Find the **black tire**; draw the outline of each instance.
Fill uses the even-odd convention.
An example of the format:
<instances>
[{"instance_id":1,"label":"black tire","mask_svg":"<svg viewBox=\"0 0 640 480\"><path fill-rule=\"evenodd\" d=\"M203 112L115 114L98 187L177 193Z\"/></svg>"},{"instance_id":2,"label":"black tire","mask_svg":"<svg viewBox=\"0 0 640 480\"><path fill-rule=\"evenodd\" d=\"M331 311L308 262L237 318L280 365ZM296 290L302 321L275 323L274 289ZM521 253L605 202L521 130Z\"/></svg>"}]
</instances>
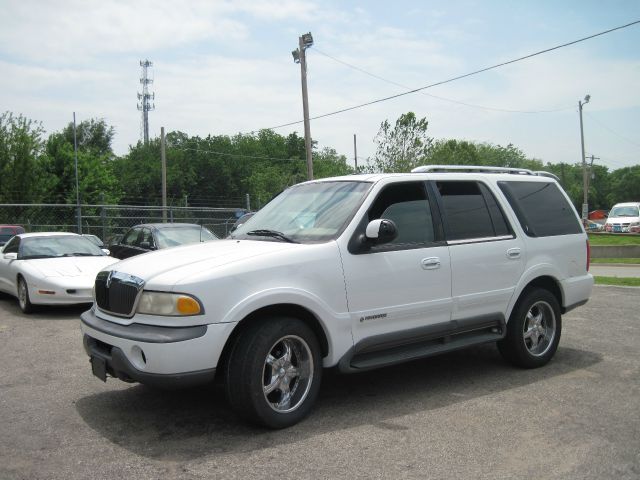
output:
<instances>
[{"instance_id":1,"label":"black tire","mask_svg":"<svg viewBox=\"0 0 640 480\"><path fill-rule=\"evenodd\" d=\"M560 308L556 297L547 290L539 288L528 289L523 293L512 313L507 324L507 332L506 337L498 342L498 348L503 357L512 364L524 368L538 368L548 363L556 352L560 340L562 324Z\"/></svg>"},{"instance_id":2,"label":"black tire","mask_svg":"<svg viewBox=\"0 0 640 480\"><path fill-rule=\"evenodd\" d=\"M18 279L17 292L19 305L22 312L27 314L33 312L34 308L30 301L28 289L26 282L22 276L19 276Z\"/></svg>"},{"instance_id":3,"label":"black tire","mask_svg":"<svg viewBox=\"0 0 640 480\"><path fill-rule=\"evenodd\" d=\"M320 347L312 330L299 320L292 318L278 318L270 317L259 320L242 331L236 339L225 365L225 390L230 405L238 415L247 420L274 429L286 428L299 422L309 413L317 397L321 381L322 369Z\"/></svg>"}]
</instances>

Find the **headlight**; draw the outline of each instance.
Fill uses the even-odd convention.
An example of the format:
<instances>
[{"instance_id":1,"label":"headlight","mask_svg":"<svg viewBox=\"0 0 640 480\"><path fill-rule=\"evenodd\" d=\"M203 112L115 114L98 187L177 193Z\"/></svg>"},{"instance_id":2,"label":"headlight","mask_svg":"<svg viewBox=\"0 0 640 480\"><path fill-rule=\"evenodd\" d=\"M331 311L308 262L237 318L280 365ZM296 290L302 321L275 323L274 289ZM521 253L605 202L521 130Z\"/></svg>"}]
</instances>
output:
<instances>
[{"instance_id":1,"label":"headlight","mask_svg":"<svg viewBox=\"0 0 640 480\"><path fill-rule=\"evenodd\" d=\"M143 291L137 306L137 313L145 314L171 316L184 316L197 315L202 313L203 309L199 301L194 297L184 294L167 293L161 292Z\"/></svg>"}]
</instances>

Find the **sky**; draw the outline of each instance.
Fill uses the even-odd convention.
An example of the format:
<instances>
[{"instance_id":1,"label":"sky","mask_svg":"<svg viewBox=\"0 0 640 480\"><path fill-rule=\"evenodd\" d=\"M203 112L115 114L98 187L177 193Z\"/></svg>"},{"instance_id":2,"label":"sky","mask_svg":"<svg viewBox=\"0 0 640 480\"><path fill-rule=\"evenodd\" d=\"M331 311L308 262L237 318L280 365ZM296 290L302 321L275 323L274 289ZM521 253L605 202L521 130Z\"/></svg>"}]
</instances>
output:
<instances>
[{"instance_id":1,"label":"sky","mask_svg":"<svg viewBox=\"0 0 640 480\"><path fill-rule=\"evenodd\" d=\"M137 108L137 92L141 92L139 60L151 59L155 110L149 113L150 137L160 136L160 128L199 136L247 133L303 119L299 68L291 56L301 34L311 31L315 43L307 51L310 116L317 116L422 87L640 20L640 0L491 1L433 0L358 1L336 0L196 0L192 1L130 0L0 0L0 109L40 121L48 134L66 127L76 111L77 121L100 117L115 128L114 151L120 156L141 139L141 115ZM612 170L640 163L640 23L627 28L496 69L390 100L310 122L312 137L320 147L333 147L353 164L353 134L357 136L359 164L375 153L375 138L381 123L411 111L429 121L428 134L435 139L457 139L518 147L529 157L552 163L581 161L578 103L588 93L592 98L584 108L585 154L601 158L595 162ZM274 130L282 135L304 131L301 123Z\"/></svg>"}]
</instances>

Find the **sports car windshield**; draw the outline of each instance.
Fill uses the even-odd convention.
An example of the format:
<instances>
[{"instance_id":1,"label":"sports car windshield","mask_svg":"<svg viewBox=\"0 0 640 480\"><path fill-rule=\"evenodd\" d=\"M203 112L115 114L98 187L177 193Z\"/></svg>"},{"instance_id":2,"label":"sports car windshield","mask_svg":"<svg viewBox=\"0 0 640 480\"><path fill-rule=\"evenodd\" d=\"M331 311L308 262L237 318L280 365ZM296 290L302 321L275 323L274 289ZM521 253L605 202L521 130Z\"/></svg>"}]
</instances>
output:
<instances>
[{"instance_id":1,"label":"sports car windshield","mask_svg":"<svg viewBox=\"0 0 640 480\"><path fill-rule=\"evenodd\" d=\"M78 236L63 236L57 235L55 236L43 236L23 238L20 245L20 254L19 258L24 259L65 257L82 256L104 256L105 254L102 250L86 238Z\"/></svg>"},{"instance_id":2,"label":"sports car windshield","mask_svg":"<svg viewBox=\"0 0 640 480\"><path fill-rule=\"evenodd\" d=\"M287 189L268 204L232 234L230 238L273 241L284 241L296 243L313 243L335 239L342 231L361 203L372 184L368 182L356 181L333 181L301 184Z\"/></svg>"}]
</instances>

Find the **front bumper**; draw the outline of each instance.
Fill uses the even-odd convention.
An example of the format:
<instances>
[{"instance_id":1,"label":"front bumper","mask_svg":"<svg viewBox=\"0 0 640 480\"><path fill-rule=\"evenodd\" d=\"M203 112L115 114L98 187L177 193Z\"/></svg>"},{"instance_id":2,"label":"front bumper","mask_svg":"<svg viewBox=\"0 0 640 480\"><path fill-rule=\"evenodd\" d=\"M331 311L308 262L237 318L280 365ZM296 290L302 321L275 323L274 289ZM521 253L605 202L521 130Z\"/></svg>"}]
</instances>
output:
<instances>
[{"instance_id":1,"label":"front bumper","mask_svg":"<svg viewBox=\"0 0 640 480\"><path fill-rule=\"evenodd\" d=\"M130 382L136 381L145 384L162 387L184 387L210 382L214 377L218 361L225 343L236 324L213 324L183 327L163 327L135 323L124 325L100 319L92 308L81 315L81 327L84 347L92 362L94 373L103 379L107 378L96 371Z\"/></svg>"}]
</instances>

